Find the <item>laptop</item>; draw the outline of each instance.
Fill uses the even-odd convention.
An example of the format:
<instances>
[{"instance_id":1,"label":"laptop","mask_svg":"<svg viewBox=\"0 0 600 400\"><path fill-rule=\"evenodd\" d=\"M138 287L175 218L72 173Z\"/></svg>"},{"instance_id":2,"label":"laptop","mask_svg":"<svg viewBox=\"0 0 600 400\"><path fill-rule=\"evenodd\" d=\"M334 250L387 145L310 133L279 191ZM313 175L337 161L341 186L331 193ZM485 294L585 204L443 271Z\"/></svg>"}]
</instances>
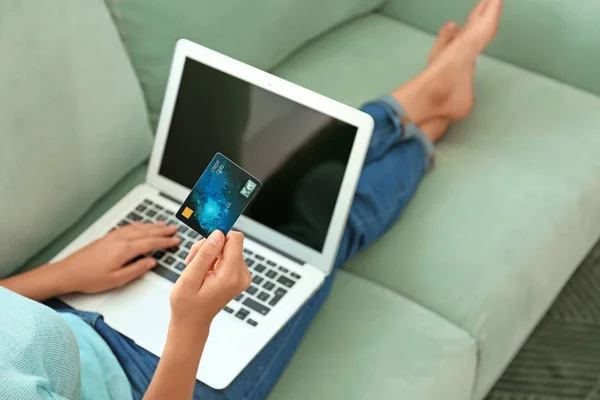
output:
<instances>
[{"instance_id":1,"label":"laptop","mask_svg":"<svg viewBox=\"0 0 600 400\"><path fill-rule=\"evenodd\" d=\"M197 375L200 381L215 389L226 388L234 379L319 288L332 270L373 129L373 120L364 113L187 40L180 40L177 44L145 182L132 190L53 259L61 259L110 231L135 221L149 222L162 221L177 225L182 241L180 247L152 252L158 266L136 281L120 289L96 295L75 294L62 297L63 301L74 308L101 313L109 325L147 350L160 357L164 348L170 316L169 295L174 283L185 268L184 261L192 245L202 237L179 222L174 215L215 153L221 152L262 181L264 186L233 228L246 235L244 252L246 263L253 276L252 284L247 290L229 303L214 319ZM329 164L338 172L329 176L326 187L302 191L302 184ZM304 195L308 199L299 217L298 202ZM317 204L313 214L310 204Z\"/></svg>"}]
</instances>

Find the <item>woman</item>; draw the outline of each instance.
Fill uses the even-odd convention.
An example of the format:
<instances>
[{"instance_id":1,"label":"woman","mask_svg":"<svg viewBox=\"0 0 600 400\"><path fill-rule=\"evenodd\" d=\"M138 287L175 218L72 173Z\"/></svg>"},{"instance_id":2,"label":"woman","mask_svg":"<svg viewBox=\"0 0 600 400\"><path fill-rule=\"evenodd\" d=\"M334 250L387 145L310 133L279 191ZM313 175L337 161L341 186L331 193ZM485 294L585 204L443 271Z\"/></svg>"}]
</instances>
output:
<instances>
[{"instance_id":1,"label":"woman","mask_svg":"<svg viewBox=\"0 0 600 400\"><path fill-rule=\"evenodd\" d=\"M69 309L54 300L47 303L60 314L25 298L41 301L72 292L96 293L117 288L139 277L156 264L151 258L142 258L132 263L127 262L153 250L177 246L176 227L157 224L135 224L118 229L61 261L0 281L0 301L3 306L19 311L0 316L0 398L74 398L79 397L99 399L117 398L182 399L264 398L277 380L311 320L325 299L331 286L332 277L248 366L228 388L218 392L194 380L212 318L235 296L249 286L251 276L243 261L243 236L233 232L225 237L219 232L194 245L186 261L187 267L170 295L172 312L167 342L160 360L108 327L99 315ZM476 58L496 35L503 0L481 0L472 11L466 24L461 29L454 23L444 24L430 54L428 66L422 73L384 98L367 104L362 109L373 117L376 125L336 261L337 266L370 244L392 226L415 192L420 181L433 159L433 144L443 136L452 120L464 118L471 110L473 103L473 76ZM329 173L321 171L308 177L304 185L319 189ZM294 224L304 227L304 235L318 234L318 226L303 223L304 215L297 215ZM294 201L317 201L301 196ZM32 341L22 340L29 335Z\"/></svg>"}]
</instances>

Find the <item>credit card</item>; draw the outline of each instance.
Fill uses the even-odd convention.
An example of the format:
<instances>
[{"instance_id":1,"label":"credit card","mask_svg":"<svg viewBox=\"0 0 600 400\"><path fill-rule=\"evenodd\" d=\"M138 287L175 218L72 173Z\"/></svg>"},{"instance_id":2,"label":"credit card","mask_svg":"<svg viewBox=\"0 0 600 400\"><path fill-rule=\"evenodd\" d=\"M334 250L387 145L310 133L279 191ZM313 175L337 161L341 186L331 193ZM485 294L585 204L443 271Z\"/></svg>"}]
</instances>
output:
<instances>
[{"instance_id":1,"label":"credit card","mask_svg":"<svg viewBox=\"0 0 600 400\"><path fill-rule=\"evenodd\" d=\"M177 218L191 228L206 238L215 230L220 230L226 235L261 188L262 183L221 153L217 153L211 161L176 214Z\"/></svg>"}]
</instances>

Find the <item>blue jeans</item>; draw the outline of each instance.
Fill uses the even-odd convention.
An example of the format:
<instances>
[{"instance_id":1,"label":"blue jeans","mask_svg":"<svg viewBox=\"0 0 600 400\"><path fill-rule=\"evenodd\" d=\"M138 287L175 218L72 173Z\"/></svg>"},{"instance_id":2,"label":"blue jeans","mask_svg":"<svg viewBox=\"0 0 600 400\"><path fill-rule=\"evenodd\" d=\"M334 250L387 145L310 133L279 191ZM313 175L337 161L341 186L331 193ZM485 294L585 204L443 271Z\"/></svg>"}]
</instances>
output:
<instances>
[{"instance_id":1,"label":"blue jeans","mask_svg":"<svg viewBox=\"0 0 600 400\"><path fill-rule=\"evenodd\" d=\"M365 249L393 225L414 194L427 169L428 158L422 144L416 140L404 138L397 117L389 106L379 101L365 104L362 110L372 116L375 122L374 131L340 246L335 266L338 267L360 250ZM196 383L194 399L245 399L265 399L287 365L310 323L328 296L334 277L333 272L318 291L253 360L225 390L215 390L199 382ZM149 385L159 360L156 356L143 349L108 326L99 314L67 309L51 301L50 306L78 314L101 335L115 354L131 383L134 399L141 399ZM304 184L311 185L323 185L323 179L335 179L344 169L336 170L336 166L324 166L323 170ZM313 198L297 199L309 212L304 215L300 212L299 218L309 218L320 205L317 201L312 205Z\"/></svg>"}]
</instances>

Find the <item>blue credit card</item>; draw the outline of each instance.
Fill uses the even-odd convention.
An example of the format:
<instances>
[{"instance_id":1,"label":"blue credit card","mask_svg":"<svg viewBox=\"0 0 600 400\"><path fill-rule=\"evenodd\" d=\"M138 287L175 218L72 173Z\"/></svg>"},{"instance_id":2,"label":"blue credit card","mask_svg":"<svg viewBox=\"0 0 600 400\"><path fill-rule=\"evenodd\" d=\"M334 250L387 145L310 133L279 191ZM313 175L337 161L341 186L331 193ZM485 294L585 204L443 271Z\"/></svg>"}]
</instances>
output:
<instances>
[{"instance_id":1,"label":"blue credit card","mask_svg":"<svg viewBox=\"0 0 600 400\"><path fill-rule=\"evenodd\" d=\"M221 153L217 153L211 161L176 214L177 218L204 237L208 237L213 230L220 230L226 235L240 216L259 191L262 183Z\"/></svg>"}]
</instances>

